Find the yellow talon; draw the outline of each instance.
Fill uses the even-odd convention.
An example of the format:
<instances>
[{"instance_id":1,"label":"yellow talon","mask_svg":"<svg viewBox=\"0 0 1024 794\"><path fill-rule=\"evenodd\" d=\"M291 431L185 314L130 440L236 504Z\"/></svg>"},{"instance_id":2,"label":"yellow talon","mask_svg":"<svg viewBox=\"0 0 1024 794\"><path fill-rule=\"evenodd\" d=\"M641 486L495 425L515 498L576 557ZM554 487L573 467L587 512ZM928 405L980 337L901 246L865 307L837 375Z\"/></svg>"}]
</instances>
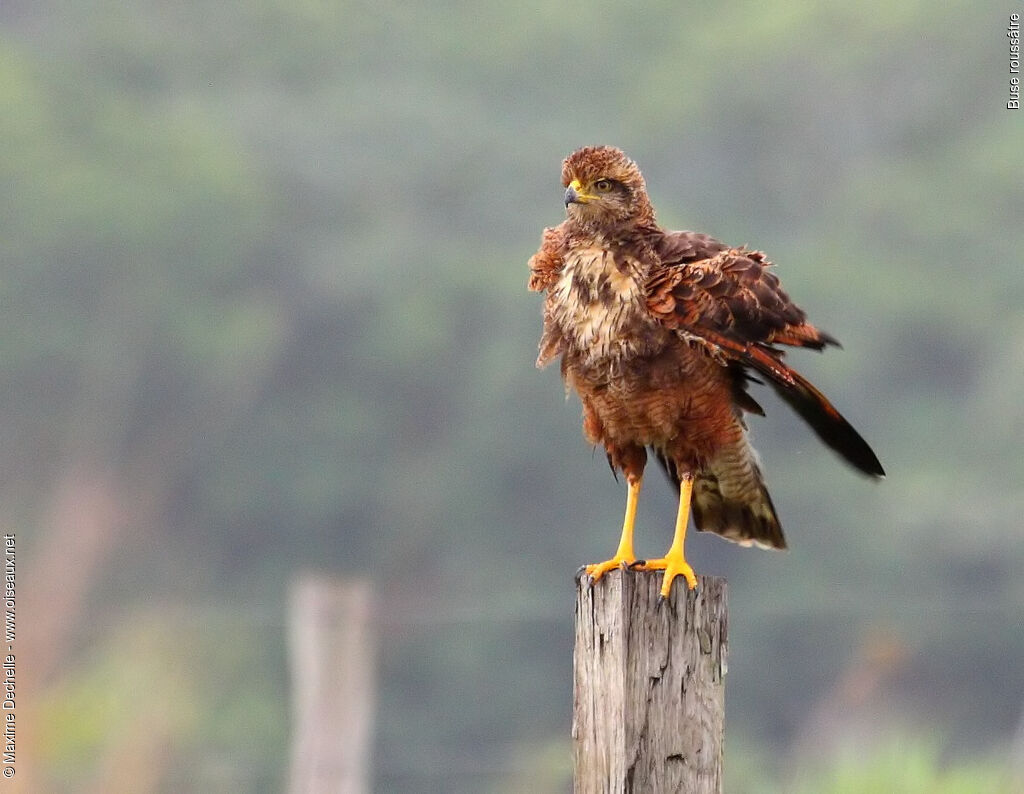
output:
<instances>
[{"instance_id":1,"label":"yellow talon","mask_svg":"<svg viewBox=\"0 0 1024 794\"><path fill-rule=\"evenodd\" d=\"M661 591L661 596L667 599L670 593L673 580L680 575L684 577L690 590L694 590L697 585L696 576L691 566L686 562L684 554L684 544L688 520L693 480L689 473L681 477L680 488L680 499L673 541L665 557L647 561L634 567L638 570L665 570Z\"/></svg>"},{"instance_id":2,"label":"yellow talon","mask_svg":"<svg viewBox=\"0 0 1024 794\"><path fill-rule=\"evenodd\" d=\"M678 576L682 575L686 580L688 589L692 590L696 589L697 582L694 570L685 560L682 554L675 554L663 558L645 561L642 565L635 566L633 570L652 571L662 570L665 572L661 589L661 594L665 599L669 596L673 580Z\"/></svg>"},{"instance_id":3,"label":"yellow talon","mask_svg":"<svg viewBox=\"0 0 1024 794\"><path fill-rule=\"evenodd\" d=\"M600 563L589 564L584 567L584 571L591 580L595 582L608 572L617 568L623 568L628 567L630 563L634 562L635 558L627 557L619 557L617 556Z\"/></svg>"},{"instance_id":4,"label":"yellow talon","mask_svg":"<svg viewBox=\"0 0 1024 794\"><path fill-rule=\"evenodd\" d=\"M635 517L642 478L628 479L627 503L622 533L619 545L613 557L600 563L586 565L583 570L593 581L597 581L606 573L616 568L627 567L636 560L633 548L633 540Z\"/></svg>"}]
</instances>

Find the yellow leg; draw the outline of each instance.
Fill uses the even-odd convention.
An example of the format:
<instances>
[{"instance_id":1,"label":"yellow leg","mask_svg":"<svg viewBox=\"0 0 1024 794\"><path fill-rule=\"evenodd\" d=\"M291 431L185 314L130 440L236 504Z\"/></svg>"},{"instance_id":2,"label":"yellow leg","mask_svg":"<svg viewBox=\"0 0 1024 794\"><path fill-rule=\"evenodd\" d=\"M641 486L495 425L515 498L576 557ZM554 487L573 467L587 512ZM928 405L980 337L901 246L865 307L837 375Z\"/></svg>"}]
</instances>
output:
<instances>
[{"instance_id":1,"label":"yellow leg","mask_svg":"<svg viewBox=\"0 0 1024 794\"><path fill-rule=\"evenodd\" d=\"M635 518L642 478L628 479L628 488L626 509L621 537L617 550L612 558L600 563L586 565L583 570L592 580L596 581L609 571L620 567L627 566L636 560L633 548L633 539Z\"/></svg>"},{"instance_id":2,"label":"yellow leg","mask_svg":"<svg viewBox=\"0 0 1024 794\"><path fill-rule=\"evenodd\" d=\"M662 597L667 598L671 590L672 583L675 577L681 575L686 579L689 589L695 589L697 583L695 574L691 566L686 562L684 554L684 544L688 521L693 482L692 475L687 474L682 477L680 485L680 499L673 541L665 557L660 559L649 560L635 567L640 570L665 570L661 592Z\"/></svg>"}]
</instances>

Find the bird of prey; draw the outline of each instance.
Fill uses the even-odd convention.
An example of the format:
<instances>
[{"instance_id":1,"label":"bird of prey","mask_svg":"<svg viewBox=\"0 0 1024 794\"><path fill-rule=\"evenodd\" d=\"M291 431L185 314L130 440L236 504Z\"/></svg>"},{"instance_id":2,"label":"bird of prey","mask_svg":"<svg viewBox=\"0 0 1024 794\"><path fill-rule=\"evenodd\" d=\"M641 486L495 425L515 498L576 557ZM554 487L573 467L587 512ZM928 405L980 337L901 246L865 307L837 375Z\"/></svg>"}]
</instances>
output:
<instances>
[{"instance_id":1,"label":"bird of prey","mask_svg":"<svg viewBox=\"0 0 1024 794\"><path fill-rule=\"evenodd\" d=\"M664 571L661 596L668 597L674 578L683 575L690 589L696 588L696 576L684 556L684 541L691 506L697 530L712 532L737 543L779 549L786 547L782 529L764 482L757 455L749 443L743 413L765 413L745 389L749 381L767 382L828 446L867 476L885 476L875 453L818 389L785 363L780 345L820 350L838 341L806 321L806 313L791 301L763 252L729 246L701 232L668 231L658 226L639 167L617 147L583 147L566 158L561 169L567 218L560 225L544 230L540 249L530 260L529 289L546 292L537 366L542 367L559 357L565 386L579 394L583 409L583 434L590 443L603 445L613 473L622 472L628 488L625 516L618 548L609 560L580 568L593 582L616 567ZM672 544L663 559L637 559L633 546L634 519L649 448L679 489L679 505Z\"/></svg>"}]
</instances>

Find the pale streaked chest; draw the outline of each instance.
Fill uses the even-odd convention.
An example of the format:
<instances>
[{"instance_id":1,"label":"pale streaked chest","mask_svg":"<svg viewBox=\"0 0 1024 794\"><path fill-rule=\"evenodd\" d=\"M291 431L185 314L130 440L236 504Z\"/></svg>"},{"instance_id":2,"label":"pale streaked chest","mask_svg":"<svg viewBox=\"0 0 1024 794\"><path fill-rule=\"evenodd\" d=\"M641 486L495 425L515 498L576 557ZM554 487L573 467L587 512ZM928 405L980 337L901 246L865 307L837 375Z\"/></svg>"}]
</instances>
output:
<instances>
[{"instance_id":1,"label":"pale streaked chest","mask_svg":"<svg viewBox=\"0 0 1024 794\"><path fill-rule=\"evenodd\" d=\"M611 253L602 247L576 249L568 254L559 280L550 293L550 320L557 324L569 352L580 356L585 363L592 364L608 359L616 359L654 352L664 343L664 331L647 310L642 267L638 261L625 257L616 262Z\"/></svg>"}]
</instances>

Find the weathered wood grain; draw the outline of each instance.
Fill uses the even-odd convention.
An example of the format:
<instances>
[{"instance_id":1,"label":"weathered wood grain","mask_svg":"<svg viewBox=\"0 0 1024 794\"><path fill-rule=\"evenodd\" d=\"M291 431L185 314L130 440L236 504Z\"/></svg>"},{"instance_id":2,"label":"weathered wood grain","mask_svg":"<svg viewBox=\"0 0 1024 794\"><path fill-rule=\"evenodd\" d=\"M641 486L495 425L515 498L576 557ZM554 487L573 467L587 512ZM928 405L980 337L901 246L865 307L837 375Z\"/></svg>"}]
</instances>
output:
<instances>
[{"instance_id":1,"label":"weathered wood grain","mask_svg":"<svg viewBox=\"0 0 1024 794\"><path fill-rule=\"evenodd\" d=\"M658 605L661 573L614 571L590 587L584 579L577 588L574 664L574 790L580 794L619 792L721 794L727 631L726 584L722 578L699 577L697 591L688 591L680 578L667 601Z\"/></svg>"}]
</instances>

